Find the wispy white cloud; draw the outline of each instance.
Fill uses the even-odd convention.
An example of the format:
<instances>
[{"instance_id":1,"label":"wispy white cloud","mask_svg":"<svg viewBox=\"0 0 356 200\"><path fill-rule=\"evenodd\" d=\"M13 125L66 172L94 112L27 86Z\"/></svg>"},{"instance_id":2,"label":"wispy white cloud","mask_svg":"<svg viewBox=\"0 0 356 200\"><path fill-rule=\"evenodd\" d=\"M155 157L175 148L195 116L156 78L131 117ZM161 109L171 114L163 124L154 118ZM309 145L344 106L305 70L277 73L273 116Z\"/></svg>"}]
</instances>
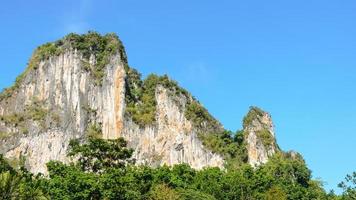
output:
<instances>
[{"instance_id":1,"label":"wispy white cloud","mask_svg":"<svg viewBox=\"0 0 356 200\"><path fill-rule=\"evenodd\" d=\"M193 83L196 82L205 83L209 83L213 77L214 76L213 69L209 67L206 63L202 62L195 62L190 64L189 64L185 67L181 69L183 70L181 73L183 77L186 81L193 82Z\"/></svg>"},{"instance_id":2,"label":"wispy white cloud","mask_svg":"<svg viewBox=\"0 0 356 200\"><path fill-rule=\"evenodd\" d=\"M62 29L65 34L70 32L83 33L89 30L90 28L90 24L88 20L88 18L91 12L92 12L93 4L92 0L81 0L74 4L74 5L68 12L64 14L62 21L63 26Z\"/></svg>"}]
</instances>

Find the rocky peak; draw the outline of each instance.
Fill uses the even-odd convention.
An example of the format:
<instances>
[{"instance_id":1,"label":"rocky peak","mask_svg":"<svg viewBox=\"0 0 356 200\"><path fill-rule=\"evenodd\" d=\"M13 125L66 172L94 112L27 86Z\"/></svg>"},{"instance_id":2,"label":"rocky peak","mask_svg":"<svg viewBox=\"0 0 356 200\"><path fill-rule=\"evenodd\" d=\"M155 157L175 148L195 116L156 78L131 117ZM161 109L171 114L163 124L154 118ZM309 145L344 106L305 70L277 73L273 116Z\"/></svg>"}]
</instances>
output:
<instances>
[{"instance_id":1,"label":"rocky peak","mask_svg":"<svg viewBox=\"0 0 356 200\"><path fill-rule=\"evenodd\" d=\"M129 66L124 48L118 37L114 34L101 35L92 31L82 35L70 34L55 42L45 44L36 49L25 72L17 78L15 84L0 94L0 153L13 160L25 158L25 163L29 171L46 173L46 163L52 160L67 162L67 150L70 139L79 139L84 142L88 137L99 137L105 139L115 139L122 137L127 141L130 148L134 149L134 157L138 164L146 164L152 166L186 163L195 168L237 166L249 162L253 167L266 162L278 149L274 135L272 119L269 114L255 107L251 108L243 123L244 127L243 133L233 137L232 133L224 129L220 122L213 117L204 106L188 92L167 76L150 75L143 80L138 71Z\"/></svg>"},{"instance_id":2,"label":"rocky peak","mask_svg":"<svg viewBox=\"0 0 356 200\"><path fill-rule=\"evenodd\" d=\"M274 130L274 127L271 116L266 112L257 107L251 107L248 113L244 118L243 123L244 133L247 146L248 157L248 161L251 165L255 167L265 163L268 161L268 158L275 154L279 149L276 142Z\"/></svg>"},{"instance_id":3,"label":"rocky peak","mask_svg":"<svg viewBox=\"0 0 356 200\"><path fill-rule=\"evenodd\" d=\"M0 152L10 159L17 159L22 156L26 157L26 164L32 172L46 172L45 163L51 160L67 161L66 152L69 140L76 138L84 138L87 132L92 132L93 127L99 127L102 137L110 139L119 137L123 126L125 82L125 67L127 63L125 52L120 41L116 35L110 34L102 36L94 32L82 35L70 34L60 40L40 46L35 51L25 72L17 78L15 84L0 94L0 119L1 145Z\"/></svg>"},{"instance_id":4,"label":"rocky peak","mask_svg":"<svg viewBox=\"0 0 356 200\"><path fill-rule=\"evenodd\" d=\"M129 146L135 150L134 156L139 164L160 165L164 164L171 165L182 163L187 163L198 169L208 166L223 167L224 161L222 157L206 148L198 137L198 133L215 129L222 129L221 125L185 90L180 87L166 76L160 76L152 75L143 80L138 72L128 66L126 55L121 42L115 34L109 34L102 36L94 32L82 35L70 34L55 42L45 44L36 49L25 72L18 77L14 85L1 93L0 98L0 153L13 160L25 157L27 167L33 172L46 172L45 164L51 160L67 161L66 153L69 141L75 138L85 140L89 135L106 139L115 139L123 136L128 142ZM192 104L200 109L192 109Z\"/></svg>"}]
</instances>

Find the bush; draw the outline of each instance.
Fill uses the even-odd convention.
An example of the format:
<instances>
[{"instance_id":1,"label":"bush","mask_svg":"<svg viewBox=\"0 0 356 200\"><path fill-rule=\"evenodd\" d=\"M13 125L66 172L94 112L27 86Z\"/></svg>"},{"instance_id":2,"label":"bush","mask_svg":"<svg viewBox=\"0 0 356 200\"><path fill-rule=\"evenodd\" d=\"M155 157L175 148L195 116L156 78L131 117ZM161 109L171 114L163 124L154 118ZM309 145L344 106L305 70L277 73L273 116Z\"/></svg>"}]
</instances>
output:
<instances>
[{"instance_id":1,"label":"bush","mask_svg":"<svg viewBox=\"0 0 356 200\"><path fill-rule=\"evenodd\" d=\"M153 125L156 121L156 106L157 104L155 95L157 86L160 85L167 89L171 91L172 94L179 95L183 95L188 98L190 97L190 94L185 90L179 87L177 83L169 79L167 75L162 76L158 76L153 74L149 75L144 81L141 81L141 75L137 71L126 66L127 75L126 86L126 115L132 118L133 121L140 126L143 127L147 125Z\"/></svg>"},{"instance_id":2,"label":"bush","mask_svg":"<svg viewBox=\"0 0 356 200\"><path fill-rule=\"evenodd\" d=\"M185 115L188 120L191 120L196 128L208 130L211 129L213 130L220 126L220 125L201 104L194 100L193 101L188 103L185 111Z\"/></svg>"},{"instance_id":3,"label":"bush","mask_svg":"<svg viewBox=\"0 0 356 200\"><path fill-rule=\"evenodd\" d=\"M91 124L87 127L86 134L88 137L97 138L102 138L102 126L96 123L93 123Z\"/></svg>"},{"instance_id":4,"label":"bush","mask_svg":"<svg viewBox=\"0 0 356 200\"><path fill-rule=\"evenodd\" d=\"M266 148L270 146L274 143L274 138L270 132L270 131L266 129L262 129L262 130L256 132L258 133L256 133L258 138L261 139L262 143Z\"/></svg>"},{"instance_id":5,"label":"bush","mask_svg":"<svg viewBox=\"0 0 356 200\"><path fill-rule=\"evenodd\" d=\"M149 198L151 200L180 200L181 198L178 192L173 189L172 189L165 184L160 184L153 187L154 188L150 191Z\"/></svg>"},{"instance_id":6,"label":"bush","mask_svg":"<svg viewBox=\"0 0 356 200\"><path fill-rule=\"evenodd\" d=\"M247 154L246 145L243 139L243 132L239 131L233 137L233 133L225 130L225 131L219 133L199 134L199 138L203 143L205 147L213 152L222 155L226 159L227 163L226 162L228 168L235 168L240 166L247 162Z\"/></svg>"}]
</instances>

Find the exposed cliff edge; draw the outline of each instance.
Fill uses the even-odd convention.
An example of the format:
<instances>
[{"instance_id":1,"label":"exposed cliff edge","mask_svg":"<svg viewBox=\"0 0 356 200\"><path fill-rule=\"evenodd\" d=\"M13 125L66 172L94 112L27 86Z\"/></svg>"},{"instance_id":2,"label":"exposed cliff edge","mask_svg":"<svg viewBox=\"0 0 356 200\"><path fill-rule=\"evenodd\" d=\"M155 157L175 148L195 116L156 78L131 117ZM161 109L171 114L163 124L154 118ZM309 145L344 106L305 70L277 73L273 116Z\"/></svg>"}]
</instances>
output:
<instances>
[{"instance_id":1,"label":"exposed cliff edge","mask_svg":"<svg viewBox=\"0 0 356 200\"><path fill-rule=\"evenodd\" d=\"M228 165L238 165L248 162L253 166L257 166L266 162L270 156L279 151L275 138L272 121L270 115L254 107L250 111L244 120L244 130L235 136L225 130L222 126L192 95L166 76L151 75L143 80L137 71L129 67L123 45L115 34L109 34L102 36L94 32L82 35L70 34L62 39L52 43L48 43L36 49L25 72L17 79L14 85L1 93L0 98L0 153L13 160L25 157L26 165L30 171L46 173L46 163L51 160L67 161L66 153L69 141L75 138L85 139L89 136L111 139L123 137L129 142L129 146L135 150L134 156L138 164L147 164L153 166L186 163L197 169L210 166L223 168Z\"/></svg>"},{"instance_id":2,"label":"exposed cliff edge","mask_svg":"<svg viewBox=\"0 0 356 200\"><path fill-rule=\"evenodd\" d=\"M267 162L269 157L273 156L276 152L280 151L275 139L274 126L270 115L267 113L256 107L251 107L250 110L243 120L244 136L246 141L247 147L248 157L248 161L251 166L258 166Z\"/></svg>"}]
</instances>

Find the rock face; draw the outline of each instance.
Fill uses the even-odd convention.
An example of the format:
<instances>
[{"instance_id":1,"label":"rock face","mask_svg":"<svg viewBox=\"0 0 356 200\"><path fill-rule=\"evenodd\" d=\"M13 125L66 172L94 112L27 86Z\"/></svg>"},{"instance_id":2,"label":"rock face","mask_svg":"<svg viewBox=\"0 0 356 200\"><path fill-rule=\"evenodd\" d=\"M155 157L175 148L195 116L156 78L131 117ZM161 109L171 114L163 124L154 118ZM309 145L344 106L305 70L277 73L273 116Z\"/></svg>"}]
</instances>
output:
<instances>
[{"instance_id":1,"label":"rock face","mask_svg":"<svg viewBox=\"0 0 356 200\"><path fill-rule=\"evenodd\" d=\"M124 86L125 74L122 62L119 55L113 56L107 66L102 86L96 86L88 72L83 71L82 65L81 61L83 58L78 51L69 51L60 55L41 62L36 70L31 70L26 76L18 90L15 94L8 99L2 101L0 105L0 115L9 117L15 114L19 115L28 115L26 107L32 104L35 100L40 103L46 113L43 119L39 120L33 120L33 116L28 117L28 122L21 127L17 125L9 134L11 137L2 139L1 153L5 153L5 156L18 158L21 155L26 156L27 163L31 170L35 172L44 172L46 168L44 164L53 159L65 161L65 157L68 143L70 139L82 137L88 125L93 118L102 124L103 138L115 138L119 137L122 130L123 123L124 95ZM19 134L22 128L26 128L27 134ZM58 118L56 125L51 118ZM94 111L96 116L92 116Z\"/></svg>"},{"instance_id":2,"label":"rock face","mask_svg":"<svg viewBox=\"0 0 356 200\"><path fill-rule=\"evenodd\" d=\"M155 127L149 126L142 129L136 125L129 119L125 121L124 130L121 135L128 140L133 142L132 146L135 150L134 156L139 163L153 166L165 164L170 165L185 163L189 164L192 167L198 169L209 166L218 167L223 167L224 163L222 157L207 150L202 144L197 135L197 131L194 130L192 123L186 119L182 106L185 107L186 99L179 97L172 97L167 89L159 85L156 90L157 112L156 110L157 123Z\"/></svg>"},{"instance_id":3,"label":"rock face","mask_svg":"<svg viewBox=\"0 0 356 200\"><path fill-rule=\"evenodd\" d=\"M214 142L208 149L202 138L210 138L217 139L224 129L220 123L207 112L189 93L165 76L161 77L153 76L142 81L138 72L129 67L124 49L118 37L112 33L102 36L96 33L90 33L83 35L70 34L59 41L46 44L36 49L25 72L19 76L14 85L0 94L0 154L4 154L9 159L17 160L24 156L26 167L33 173L47 173L46 163L52 160L68 162L67 154L68 144L71 139L79 139L84 142L89 135L106 139L116 139L123 136L128 142L129 146L135 150L133 155L138 164L146 164L151 166L170 165L185 163L196 169L201 169L205 167L215 167L224 168L226 160L223 154L219 154L216 145L213 153ZM247 149L249 163L254 167L264 163L278 150L274 136L272 120L268 114L256 108L252 108L244 120L244 138Z\"/></svg>"},{"instance_id":4,"label":"rock face","mask_svg":"<svg viewBox=\"0 0 356 200\"><path fill-rule=\"evenodd\" d=\"M198 131L185 116L186 97L169 94L170 89L158 84L155 90L156 109L155 123L142 127L135 123L130 116L125 114L126 107L125 94L128 80L126 59L123 48L112 52L111 47L104 46L105 51L108 47L110 55L106 57L106 61L100 72L93 70L101 61L98 52L88 52L75 48L75 44L71 43L73 39L67 37L48 46L57 48L53 50L40 47L38 52L51 52L50 56L44 56L25 72L12 88L5 90L0 99L0 153L11 159L19 159L22 155L26 160L26 165L30 171L37 173L47 173L45 164L51 160L68 161L66 156L69 140L76 138L85 139L88 129L95 124L99 125L104 139L115 139L119 137L124 137L135 151L134 156L139 164L160 165L164 164L171 165L182 163L186 163L197 169L210 166L223 168L224 164L222 156L209 151L198 138Z\"/></svg>"},{"instance_id":5,"label":"rock face","mask_svg":"<svg viewBox=\"0 0 356 200\"><path fill-rule=\"evenodd\" d=\"M273 156L279 149L276 142L274 130L274 126L270 115L256 107L251 107L250 111L246 116L244 120L244 127L245 139L247 146L248 157L248 161L251 166L256 167L267 162L269 157Z\"/></svg>"}]
</instances>

